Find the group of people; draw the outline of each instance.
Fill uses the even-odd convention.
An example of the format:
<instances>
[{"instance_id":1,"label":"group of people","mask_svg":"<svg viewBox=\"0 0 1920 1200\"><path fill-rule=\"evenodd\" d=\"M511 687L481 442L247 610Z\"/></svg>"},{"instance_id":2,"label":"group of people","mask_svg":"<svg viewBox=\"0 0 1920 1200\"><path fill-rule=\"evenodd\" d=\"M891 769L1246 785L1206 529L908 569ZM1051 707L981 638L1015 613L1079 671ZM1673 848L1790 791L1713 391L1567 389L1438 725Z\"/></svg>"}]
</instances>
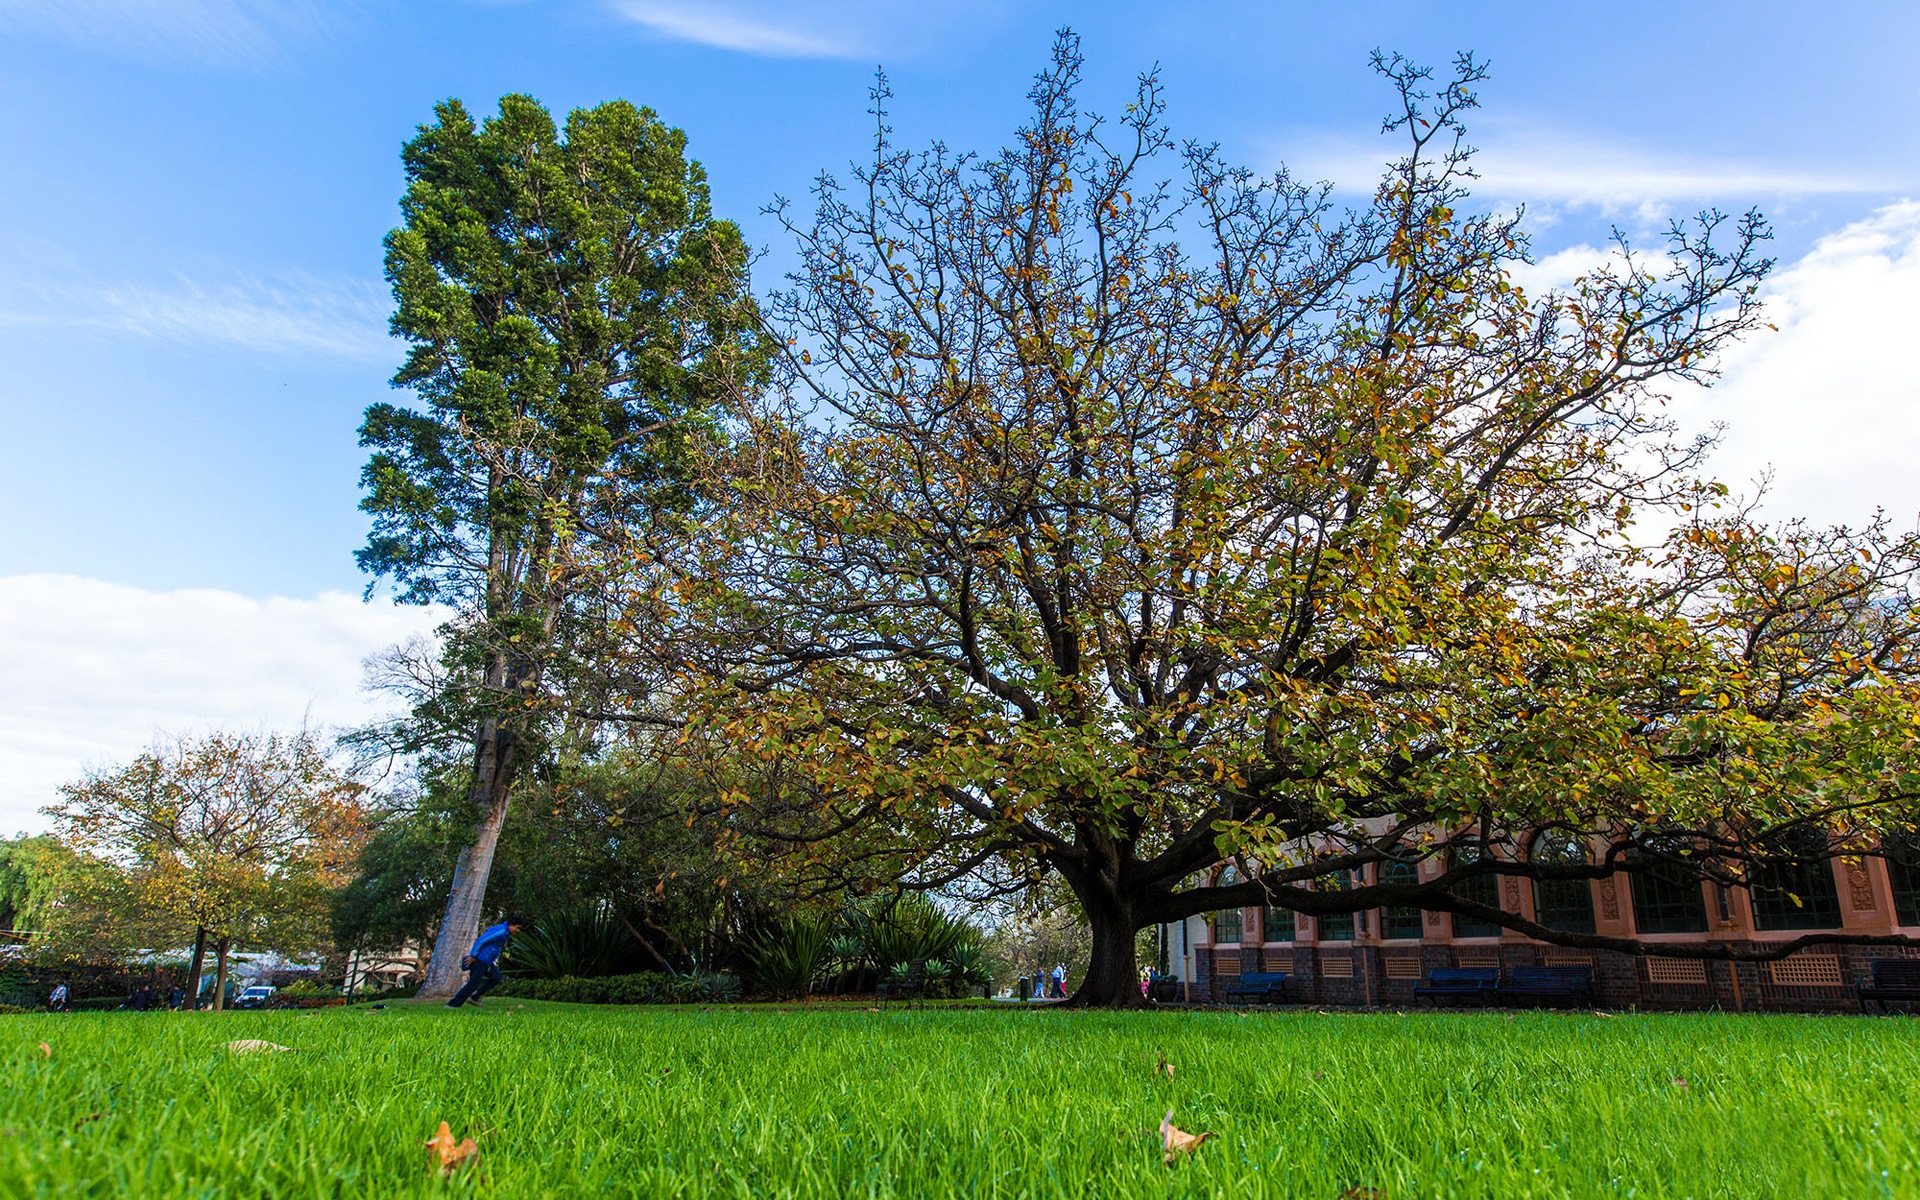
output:
<instances>
[{"instance_id":1,"label":"group of people","mask_svg":"<svg viewBox=\"0 0 1920 1200\"><path fill-rule=\"evenodd\" d=\"M1050 971L1042 965L1031 977L1031 998L1036 1000L1051 999L1066 999L1068 995L1066 986L1067 972L1064 962L1056 962Z\"/></svg>"}]
</instances>

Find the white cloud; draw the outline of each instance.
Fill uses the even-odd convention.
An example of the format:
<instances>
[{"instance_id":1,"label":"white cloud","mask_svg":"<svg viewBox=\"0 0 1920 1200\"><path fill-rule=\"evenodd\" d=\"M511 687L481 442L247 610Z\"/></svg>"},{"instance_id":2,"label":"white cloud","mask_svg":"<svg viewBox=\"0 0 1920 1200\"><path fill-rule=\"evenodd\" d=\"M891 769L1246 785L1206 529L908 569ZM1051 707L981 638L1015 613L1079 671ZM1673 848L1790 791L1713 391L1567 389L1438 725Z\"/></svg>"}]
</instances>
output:
<instances>
[{"instance_id":1,"label":"white cloud","mask_svg":"<svg viewBox=\"0 0 1920 1200\"><path fill-rule=\"evenodd\" d=\"M1769 468L1773 474L1765 511L1776 519L1802 516L1823 523L1860 523L1882 507L1897 526L1912 529L1920 518L1920 473L1914 466L1915 447L1920 445L1920 358L1912 352L1920 322L1920 201L1894 204L1819 241L1809 254L1777 273L1767 286L1768 318L1780 332L1761 331L1726 357L1723 380L1711 390L1677 395L1675 413L1691 429L1724 422L1725 438L1712 463L1715 474L1742 490Z\"/></svg>"},{"instance_id":2,"label":"white cloud","mask_svg":"<svg viewBox=\"0 0 1920 1200\"><path fill-rule=\"evenodd\" d=\"M70 575L0 576L0 836L46 826L38 810L55 799L55 788L92 768L125 760L149 745L158 734L195 732L217 727L248 729L351 725L388 711L390 701L361 692L361 659L391 644L431 631L446 613L329 593L310 599L258 598L210 589L155 592Z\"/></svg>"},{"instance_id":3,"label":"white cloud","mask_svg":"<svg viewBox=\"0 0 1920 1200\"><path fill-rule=\"evenodd\" d=\"M764 6L756 13L751 6L720 5L700 0L621 0L613 6L618 13L666 38L743 52L778 57L856 57L866 51L865 43L849 28L845 9L814 7L813 11L796 11L794 6Z\"/></svg>"},{"instance_id":4,"label":"white cloud","mask_svg":"<svg viewBox=\"0 0 1920 1200\"><path fill-rule=\"evenodd\" d=\"M178 280L165 284L133 283L19 282L9 289L14 295L0 314L0 323L92 328L168 341L233 346L268 354L315 355L381 362L397 360L399 352L387 331L388 296L383 288L361 281L291 276L272 282L244 277L220 284Z\"/></svg>"},{"instance_id":5,"label":"white cloud","mask_svg":"<svg viewBox=\"0 0 1920 1200\"><path fill-rule=\"evenodd\" d=\"M1011 7L1003 0L669 0L604 0L612 12L662 38L768 57L862 59L916 55L930 48L950 49L998 27Z\"/></svg>"},{"instance_id":6,"label":"white cloud","mask_svg":"<svg viewBox=\"0 0 1920 1200\"><path fill-rule=\"evenodd\" d=\"M1837 171L1786 168L1690 155L1686 157L1531 125L1491 123L1475 128L1469 142L1479 148L1472 163L1480 179L1471 188L1480 199L1552 204L1655 216L1671 203L1898 191L1902 182ZM1294 140L1279 156L1297 176L1330 180L1347 190L1372 188L1387 162L1404 154L1404 144L1395 136L1363 140L1305 137Z\"/></svg>"},{"instance_id":7,"label":"white cloud","mask_svg":"<svg viewBox=\"0 0 1920 1200\"><path fill-rule=\"evenodd\" d=\"M185 59L211 64L254 64L280 57L284 42L324 32L333 24L329 12L314 0L0 0L0 26L62 41L87 49L150 61Z\"/></svg>"}]
</instances>

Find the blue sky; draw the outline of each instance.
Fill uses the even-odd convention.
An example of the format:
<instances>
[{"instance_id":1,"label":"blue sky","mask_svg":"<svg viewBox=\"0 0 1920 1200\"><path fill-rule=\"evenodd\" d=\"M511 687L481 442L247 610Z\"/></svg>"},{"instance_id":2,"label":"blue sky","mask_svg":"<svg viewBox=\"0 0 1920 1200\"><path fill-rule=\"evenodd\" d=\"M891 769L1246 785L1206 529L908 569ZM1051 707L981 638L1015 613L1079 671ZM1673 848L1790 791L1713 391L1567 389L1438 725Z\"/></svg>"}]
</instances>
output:
<instances>
[{"instance_id":1,"label":"blue sky","mask_svg":"<svg viewBox=\"0 0 1920 1200\"><path fill-rule=\"evenodd\" d=\"M1920 40L1920 5L1752 3L892 4L662 0L422 0L0 0L0 350L8 467L0 482L0 680L57 688L61 661L93 654L102 680L40 734L0 733L0 770L32 761L25 790L0 791L0 830L25 823L47 780L158 730L214 721L284 721L301 693L318 719L351 719L359 654L428 621L367 606L361 627L333 593L358 594L357 416L386 389L399 353L385 338L379 241L396 218L400 145L444 96L485 112L504 91L530 92L557 111L625 96L686 129L722 212L742 222L776 274L782 247L759 207L862 152L869 129L865 96L876 63L892 75L897 136L991 150L1020 118L1025 87L1061 24L1083 34L1093 107L1118 108L1136 72L1159 65L1178 134L1221 142L1231 157L1365 187L1389 147L1374 135L1389 97L1365 64L1375 46L1442 65L1457 50L1475 50L1494 70L1473 123L1491 201L1529 204L1547 277L1585 262L1611 222L1644 234L1669 213L1759 205L1777 221L1787 324L1779 346L1754 350L1721 397L1689 400L1693 417L1730 423L1728 472L1742 479L1771 464L1780 498L1827 519L1860 518L1878 502L1911 519L1920 501L1901 460L1849 465L1846 441L1808 446L1803 429L1884 428L1920 394L1885 339L1911 336L1920 248L1920 125L1911 53ZM189 679L134 662L204 643L221 664ZM312 636L338 662L326 669L273 664L272 647ZM252 604L253 618L195 618L224 604ZM250 702L273 671L276 700ZM144 697L122 712L110 692Z\"/></svg>"}]
</instances>

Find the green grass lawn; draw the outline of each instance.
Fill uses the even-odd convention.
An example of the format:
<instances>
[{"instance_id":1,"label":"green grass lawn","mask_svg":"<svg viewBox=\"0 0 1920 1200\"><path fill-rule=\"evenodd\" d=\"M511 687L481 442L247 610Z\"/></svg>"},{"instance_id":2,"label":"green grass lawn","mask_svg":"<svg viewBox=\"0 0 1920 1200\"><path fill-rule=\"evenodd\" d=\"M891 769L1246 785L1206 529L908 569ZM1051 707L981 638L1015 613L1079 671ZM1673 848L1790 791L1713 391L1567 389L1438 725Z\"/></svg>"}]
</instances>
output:
<instances>
[{"instance_id":1,"label":"green grass lawn","mask_svg":"<svg viewBox=\"0 0 1920 1200\"><path fill-rule=\"evenodd\" d=\"M1920 1025L1905 1019L1692 1015L1099 1014L965 1009L872 1012L850 1007L612 1010L495 999L480 1011L418 1006L295 1013L0 1016L0 1196L872 1196L1055 1197L1186 1196L1456 1196L1825 1197L1920 1196ZM481 1144L478 1166L441 1183L421 1145L443 1119ZM1165 1168L1155 1126L1170 1107L1180 1128L1220 1134L1191 1158ZM233 1038L268 1038L298 1053L234 1055L221 1047Z\"/></svg>"}]
</instances>

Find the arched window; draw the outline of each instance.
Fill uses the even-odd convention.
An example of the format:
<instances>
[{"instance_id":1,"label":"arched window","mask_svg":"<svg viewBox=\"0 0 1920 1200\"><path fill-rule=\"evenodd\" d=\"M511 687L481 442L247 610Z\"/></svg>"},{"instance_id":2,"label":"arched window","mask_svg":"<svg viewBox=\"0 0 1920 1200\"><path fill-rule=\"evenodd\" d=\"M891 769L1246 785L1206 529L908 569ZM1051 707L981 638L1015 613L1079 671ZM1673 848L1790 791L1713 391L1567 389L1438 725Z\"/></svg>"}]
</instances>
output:
<instances>
[{"instance_id":1,"label":"arched window","mask_svg":"<svg viewBox=\"0 0 1920 1200\"><path fill-rule=\"evenodd\" d=\"M1423 935L1423 911L1414 907L1386 907L1381 910L1381 935L1383 939L1393 940L1418 939ZM1418 869L1413 863L1399 860L1391 860L1379 867L1379 882L1384 885L1409 885L1418 883Z\"/></svg>"},{"instance_id":2,"label":"arched window","mask_svg":"<svg viewBox=\"0 0 1920 1200\"><path fill-rule=\"evenodd\" d=\"M1243 939L1242 912L1239 908L1217 910L1212 916L1213 936L1214 943L1240 943ZM1230 886L1241 881L1236 869L1230 865L1223 869L1217 881L1217 886Z\"/></svg>"},{"instance_id":3,"label":"arched window","mask_svg":"<svg viewBox=\"0 0 1920 1200\"><path fill-rule=\"evenodd\" d=\"M1534 893L1537 921L1547 927L1558 931L1592 933L1595 927L1590 886L1586 879L1534 880ZM1587 864L1589 860L1584 847L1579 840L1566 830L1548 829L1540 832L1534 839L1530 854L1532 861L1543 864Z\"/></svg>"},{"instance_id":4,"label":"arched window","mask_svg":"<svg viewBox=\"0 0 1920 1200\"><path fill-rule=\"evenodd\" d=\"M1317 938L1322 941L1354 940L1356 921L1354 912L1321 915L1316 922ZM1319 877L1315 884L1316 891L1347 891L1352 885L1352 871L1333 871Z\"/></svg>"},{"instance_id":5,"label":"arched window","mask_svg":"<svg viewBox=\"0 0 1920 1200\"><path fill-rule=\"evenodd\" d=\"M1493 908L1499 908L1497 878L1490 873L1471 877L1454 885L1448 890L1452 895ZM1497 923L1455 912L1452 916L1453 936L1458 938L1498 936L1502 929ZM1467 865L1480 861L1483 852L1478 845L1467 844L1455 848L1450 857L1450 866Z\"/></svg>"},{"instance_id":6,"label":"arched window","mask_svg":"<svg viewBox=\"0 0 1920 1200\"><path fill-rule=\"evenodd\" d=\"M1778 862L1754 867L1750 875L1750 895L1756 927L1765 930L1831 929L1842 926L1840 903L1824 832L1808 826L1796 826L1769 840L1766 850L1793 857L1795 861Z\"/></svg>"},{"instance_id":7,"label":"arched window","mask_svg":"<svg viewBox=\"0 0 1920 1200\"><path fill-rule=\"evenodd\" d=\"M1652 841L1649 848L1653 853L1632 853L1627 861L1638 868L1630 873L1629 880L1636 930L1642 934L1705 932L1709 925L1699 874L1684 862L1675 860L1685 847L1678 839L1665 838Z\"/></svg>"}]
</instances>

